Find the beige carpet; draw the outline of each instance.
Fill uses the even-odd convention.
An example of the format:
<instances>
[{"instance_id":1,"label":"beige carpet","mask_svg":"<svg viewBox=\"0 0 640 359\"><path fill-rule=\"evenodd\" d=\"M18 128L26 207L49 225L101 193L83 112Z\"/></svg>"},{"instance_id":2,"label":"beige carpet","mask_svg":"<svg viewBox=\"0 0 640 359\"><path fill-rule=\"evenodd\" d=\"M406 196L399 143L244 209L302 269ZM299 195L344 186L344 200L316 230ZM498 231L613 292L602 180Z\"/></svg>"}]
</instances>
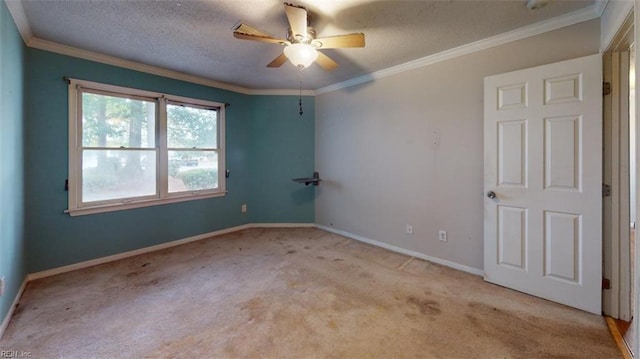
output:
<instances>
[{"instance_id":1,"label":"beige carpet","mask_svg":"<svg viewBox=\"0 0 640 359\"><path fill-rule=\"evenodd\" d=\"M367 245L316 229L251 229L36 281L30 283L0 345L1 350L30 351L33 358L297 358L307 357L362 358L620 358L603 318L482 282L481 278Z\"/></svg>"}]
</instances>

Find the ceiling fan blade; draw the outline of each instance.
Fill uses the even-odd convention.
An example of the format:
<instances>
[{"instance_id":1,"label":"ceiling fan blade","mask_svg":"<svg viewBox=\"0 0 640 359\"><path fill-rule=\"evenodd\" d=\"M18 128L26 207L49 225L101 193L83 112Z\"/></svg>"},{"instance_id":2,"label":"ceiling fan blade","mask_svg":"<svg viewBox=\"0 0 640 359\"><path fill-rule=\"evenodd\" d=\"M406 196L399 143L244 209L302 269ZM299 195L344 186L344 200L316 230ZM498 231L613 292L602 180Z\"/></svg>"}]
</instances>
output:
<instances>
[{"instance_id":1,"label":"ceiling fan blade","mask_svg":"<svg viewBox=\"0 0 640 359\"><path fill-rule=\"evenodd\" d=\"M362 33L353 33L355 34L341 35L335 36L316 39L311 42L311 45L319 49L338 48L361 47L365 47L365 35Z\"/></svg>"},{"instance_id":2,"label":"ceiling fan blade","mask_svg":"<svg viewBox=\"0 0 640 359\"><path fill-rule=\"evenodd\" d=\"M278 39L268 36L261 36L242 33L238 32L234 32L233 35L235 38L247 40L251 40L263 42L276 44L285 45L289 44L289 41L282 39Z\"/></svg>"},{"instance_id":3,"label":"ceiling fan blade","mask_svg":"<svg viewBox=\"0 0 640 359\"><path fill-rule=\"evenodd\" d=\"M272 35L263 31L260 30L250 25L243 23L238 23L233 27L233 31L236 32L245 34L250 35L265 37L272 37Z\"/></svg>"},{"instance_id":4,"label":"ceiling fan blade","mask_svg":"<svg viewBox=\"0 0 640 359\"><path fill-rule=\"evenodd\" d=\"M330 71L338 67L338 64L333 60L329 57L321 52L318 52L318 56L316 60L317 63L326 70Z\"/></svg>"},{"instance_id":5,"label":"ceiling fan blade","mask_svg":"<svg viewBox=\"0 0 640 359\"><path fill-rule=\"evenodd\" d=\"M298 35L303 38L307 38L307 13L306 9L301 7L295 6L291 4L285 3L285 10L291 29L292 33L294 37Z\"/></svg>"},{"instance_id":6,"label":"ceiling fan blade","mask_svg":"<svg viewBox=\"0 0 640 359\"><path fill-rule=\"evenodd\" d=\"M286 57L283 52L281 55L276 58L271 62L266 67L275 68L282 66L287 60L287 57Z\"/></svg>"}]
</instances>

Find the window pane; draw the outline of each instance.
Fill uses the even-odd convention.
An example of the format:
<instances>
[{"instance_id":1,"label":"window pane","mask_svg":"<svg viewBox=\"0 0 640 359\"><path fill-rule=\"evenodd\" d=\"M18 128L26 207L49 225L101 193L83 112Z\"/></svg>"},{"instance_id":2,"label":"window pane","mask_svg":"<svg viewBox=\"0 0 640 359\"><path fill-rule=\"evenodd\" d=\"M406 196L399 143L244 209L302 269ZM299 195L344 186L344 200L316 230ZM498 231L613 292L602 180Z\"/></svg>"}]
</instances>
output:
<instances>
[{"instance_id":1,"label":"window pane","mask_svg":"<svg viewBox=\"0 0 640 359\"><path fill-rule=\"evenodd\" d=\"M155 128L156 106L154 102L82 92L82 143L84 147L108 147L149 148L155 146Z\"/></svg>"},{"instance_id":2,"label":"window pane","mask_svg":"<svg viewBox=\"0 0 640 359\"><path fill-rule=\"evenodd\" d=\"M217 111L213 110L191 107L184 105L177 105L167 104L167 139L169 148L206 148L213 149L217 148Z\"/></svg>"},{"instance_id":3,"label":"window pane","mask_svg":"<svg viewBox=\"0 0 640 359\"><path fill-rule=\"evenodd\" d=\"M169 176L168 185L170 193L211 189L218 188L218 159L217 152L205 151L169 151Z\"/></svg>"},{"instance_id":4,"label":"window pane","mask_svg":"<svg viewBox=\"0 0 640 359\"><path fill-rule=\"evenodd\" d=\"M88 202L154 195L156 194L156 151L118 150L84 150L82 161L82 202Z\"/></svg>"}]
</instances>

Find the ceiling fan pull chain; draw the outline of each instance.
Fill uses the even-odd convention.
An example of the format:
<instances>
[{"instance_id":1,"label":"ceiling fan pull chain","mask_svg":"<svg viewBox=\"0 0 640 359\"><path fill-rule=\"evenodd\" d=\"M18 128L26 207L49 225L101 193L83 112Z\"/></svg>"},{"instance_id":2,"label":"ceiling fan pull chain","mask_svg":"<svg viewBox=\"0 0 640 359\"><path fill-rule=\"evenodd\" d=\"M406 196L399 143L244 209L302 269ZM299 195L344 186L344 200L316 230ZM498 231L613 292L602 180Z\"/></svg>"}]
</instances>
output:
<instances>
[{"instance_id":1,"label":"ceiling fan pull chain","mask_svg":"<svg viewBox=\"0 0 640 359\"><path fill-rule=\"evenodd\" d=\"M301 116L303 115L302 96L302 68L299 68L299 73L298 71L299 79L299 91L300 89L299 96L299 115Z\"/></svg>"}]
</instances>

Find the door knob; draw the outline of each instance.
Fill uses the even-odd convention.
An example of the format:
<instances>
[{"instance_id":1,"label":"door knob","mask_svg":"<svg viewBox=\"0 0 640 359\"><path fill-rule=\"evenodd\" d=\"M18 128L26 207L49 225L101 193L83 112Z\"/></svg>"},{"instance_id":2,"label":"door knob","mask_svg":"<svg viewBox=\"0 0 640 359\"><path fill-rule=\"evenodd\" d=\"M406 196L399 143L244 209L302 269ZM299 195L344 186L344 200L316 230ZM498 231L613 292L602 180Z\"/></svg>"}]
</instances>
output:
<instances>
[{"instance_id":1,"label":"door knob","mask_svg":"<svg viewBox=\"0 0 640 359\"><path fill-rule=\"evenodd\" d=\"M491 199L497 198L496 197L496 196L495 192L491 191L490 190L487 194L487 197Z\"/></svg>"}]
</instances>

